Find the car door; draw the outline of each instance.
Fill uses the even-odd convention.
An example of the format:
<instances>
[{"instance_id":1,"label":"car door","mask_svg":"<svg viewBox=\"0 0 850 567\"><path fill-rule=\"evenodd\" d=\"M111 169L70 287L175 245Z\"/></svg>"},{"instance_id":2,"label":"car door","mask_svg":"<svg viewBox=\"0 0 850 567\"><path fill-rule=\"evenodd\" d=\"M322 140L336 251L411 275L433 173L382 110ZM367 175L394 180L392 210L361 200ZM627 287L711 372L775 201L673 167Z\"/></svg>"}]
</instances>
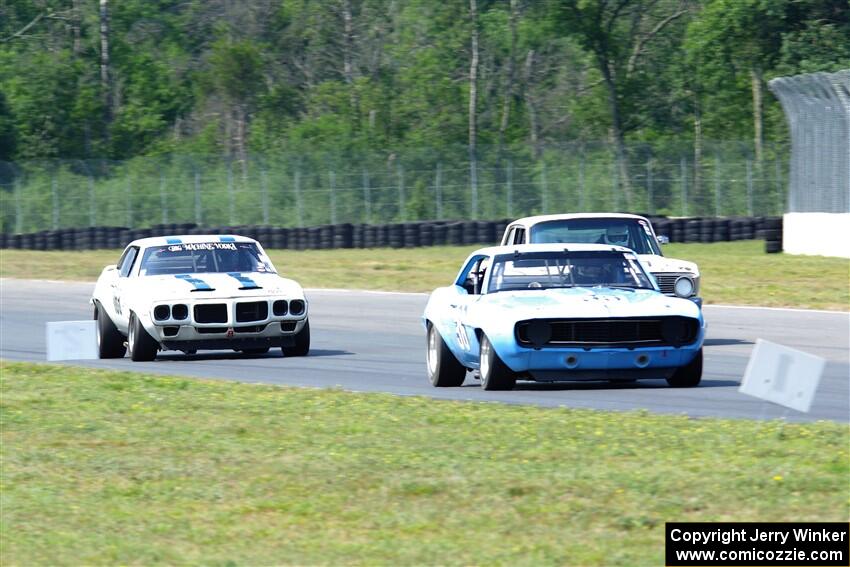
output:
<instances>
[{"instance_id":1,"label":"car door","mask_svg":"<svg viewBox=\"0 0 850 567\"><path fill-rule=\"evenodd\" d=\"M127 296L130 278L136 263L139 253L139 247L135 246L130 246L125 251L120 260L117 268L118 272L118 276L112 283L112 301L115 314L114 322L119 329L126 333L129 325L129 310L127 307Z\"/></svg>"},{"instance_id":2,"label":"car door","mask_svg":"<svg viewBox=\"0 0 850 567\"><path fill-rule=\"evenodd\" d=\"M449 305L449 315L453 338L456 342L459 352L455 353L463 364L469 365L478 363L479 347L474 325L470 325L469 316L470 307L481 299L482 290L490 263L490 257L485 255L471 259L462 273L457 283L466 293L459 292L452 300Z\"/></svg>"}]
</instances>

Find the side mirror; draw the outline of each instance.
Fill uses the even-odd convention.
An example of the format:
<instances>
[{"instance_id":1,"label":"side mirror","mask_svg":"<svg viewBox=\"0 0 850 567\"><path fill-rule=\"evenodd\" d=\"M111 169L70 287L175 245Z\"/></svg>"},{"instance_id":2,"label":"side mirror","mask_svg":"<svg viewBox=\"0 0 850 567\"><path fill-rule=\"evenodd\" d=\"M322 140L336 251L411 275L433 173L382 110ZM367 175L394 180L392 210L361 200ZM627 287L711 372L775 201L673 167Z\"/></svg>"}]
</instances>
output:
<instances>
[{"instance_id":1,"label":"side mirror","mask_svg":"<svg viewBox=\"0 0 850 567\"><path fill-rule=\"evenodd\" d=\"M117 269L117 265L108 265L103 269L106 271L113 271Z\"/></svg>"},{"instance_id":2,"label":"side mirror","mask_svg":"<svg viewBox=\"0 0 850 567\"><path fill-rule=\"evenodd\" d=\"M670 244L670 240L668 236L660 235L659 234L656 238L658 243L662 245Z\"/></svg>"}]
</instances>

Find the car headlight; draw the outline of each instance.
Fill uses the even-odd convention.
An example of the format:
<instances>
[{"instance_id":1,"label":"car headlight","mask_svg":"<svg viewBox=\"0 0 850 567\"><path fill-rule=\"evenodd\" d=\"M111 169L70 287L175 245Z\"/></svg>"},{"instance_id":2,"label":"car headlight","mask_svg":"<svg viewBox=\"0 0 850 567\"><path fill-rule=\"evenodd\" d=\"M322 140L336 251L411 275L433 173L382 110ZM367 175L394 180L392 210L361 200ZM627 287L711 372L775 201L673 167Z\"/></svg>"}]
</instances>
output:
<instances>
[{"instance_id":1,"label":"car headlight","mask_svg":"<svg viewBox=\"0 0 850 567\"><path fill-rule=\"evenodd\" d=\"M682 276L677 279L674 284L674 292L676 296L684 298L690 297L694 294L695 286L693 279L686 276Z\"/></svg>"}]
</instances>

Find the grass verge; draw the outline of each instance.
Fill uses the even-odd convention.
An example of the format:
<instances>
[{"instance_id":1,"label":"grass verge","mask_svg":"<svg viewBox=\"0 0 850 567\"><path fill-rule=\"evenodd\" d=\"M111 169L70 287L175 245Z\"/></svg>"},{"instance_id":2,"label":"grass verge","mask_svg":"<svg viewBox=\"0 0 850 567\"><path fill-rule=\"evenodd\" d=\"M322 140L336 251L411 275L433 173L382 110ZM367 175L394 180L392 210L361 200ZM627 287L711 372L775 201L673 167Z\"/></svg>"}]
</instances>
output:
<instances>
[{"instance_id":1,"label":"grass verge","mask_svg":"<svg viewBox=\"0 0 850 567\"><path fill-rule=\"evenodd\" d=\"M708 244L672 244L664 248L665 255L698 262L702 275L702 294L707 303L733 304L846 310L850 309L850 263L847 259L764 253L764 244L761 240ZM467 246L406 249L366 249L298 251L270 250L270 256L281 273L296 279L306 287L323 287L426 292L452 281L466 256L476 248ZM4 250L0 254L0 277L95 281L104 265L117 262L120 251L60 252L44 252Z\"/></svg>"},{"instance_id":2,"label":"grass verge","mask_svg":"<svg viewBox=\"0 0 850 567\"><path fill-rule=\"evenodd\" d=\"M321 564L485 564L662 565L664 521L844 521L848 516L848 427L835 423L791 424L515 406L237 384L57 366L2 362L0 565L205 563L211 565Z\"/></svg>"}]
</instances>

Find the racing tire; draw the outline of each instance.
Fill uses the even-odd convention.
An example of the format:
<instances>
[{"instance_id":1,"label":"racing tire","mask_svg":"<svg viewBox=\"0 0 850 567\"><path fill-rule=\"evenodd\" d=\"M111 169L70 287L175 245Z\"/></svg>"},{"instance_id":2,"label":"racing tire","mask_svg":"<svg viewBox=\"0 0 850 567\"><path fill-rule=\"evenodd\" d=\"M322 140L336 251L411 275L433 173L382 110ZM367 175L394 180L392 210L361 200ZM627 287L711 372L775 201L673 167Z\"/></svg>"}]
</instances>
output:
<instances>
[{"instance_id":1,"label":"racing tire","mask_svg":"<svg viewBox=\"0 0 850 567\"><path fill-rule=\"evenodd\" d=\"M254 348L242 349L236 352L242 352L243 354L254 355L260 355L268 353L270 349L269 347L257 347L259 348Z\"/></svg>"},{"instance_id":2,"label":"racing tire","mask_svg":"<svg viewBox=\"0 0 850 567\"><path fill-rule=\"evenodd\" d=\"M516 384L516 374L500 359L488 338L482 334L480 341L480 361L479 365L481 384L482 388L489 391L498 390L510 390L514 388Z\"/></svg>"},{"instance_id":3,"label":"racing tire","mask_svg":"<svg viewBox=\"0 0 850 567\"><path fill-rule=\"evenodd\" d=\"M463 384L466 374L466 368L460 364L443 339L436 327L429 323L427 330L426 343L426 364L429 380L434 387L458 387Z\"/></svg>"},{"instance_id":4,"label":"racing tire","mask_svg":"<svg viewBox=\"0 0 850 567\"><path fill-rule=\"evenodd\" d=\"M300 356L305 356L308 354L310 346L310 334L309 321L306 321L304 327L294 337L295 344L292 346L281 346L282 352L285 357Z\"/></svg>"},{"instance_id":5,"label":"racing tire","mask_svg":"<svg viewBox=\"0 0 850 567\"><path fill-rule=\"evenodd\" d=\"M100 359L124 358L126 352L126 348L124 344L124 337L113 323L111 319L105 311L97 303L94 308L94 318L97 322L96 326L96 330L98 353Z\"/></svg>"},{"instance_id":6,"label":"racing tire","mask_svg":"<svg viewBox=\"0 0 850 567\"><path fill-rule=\"evenodd\" d=\"M697 354L691 362L684 366L677 369L671 377L667 378L668 385L675 388L697 387L701 381L703 366L703 352L701 347Z\"/></svg>"},{"instance_id":7,"label":"racing tire","mask_svg":"<svg viewBox=\"0 0 850 567\"><path fill-rule=\"evenodd\" d=\"M128 338L128 350L133 361L153 361L156 357L159 347L158 343L149 334L134 313L131 313L128 327L129 331Z\"/></svg>"}]
</instances>

